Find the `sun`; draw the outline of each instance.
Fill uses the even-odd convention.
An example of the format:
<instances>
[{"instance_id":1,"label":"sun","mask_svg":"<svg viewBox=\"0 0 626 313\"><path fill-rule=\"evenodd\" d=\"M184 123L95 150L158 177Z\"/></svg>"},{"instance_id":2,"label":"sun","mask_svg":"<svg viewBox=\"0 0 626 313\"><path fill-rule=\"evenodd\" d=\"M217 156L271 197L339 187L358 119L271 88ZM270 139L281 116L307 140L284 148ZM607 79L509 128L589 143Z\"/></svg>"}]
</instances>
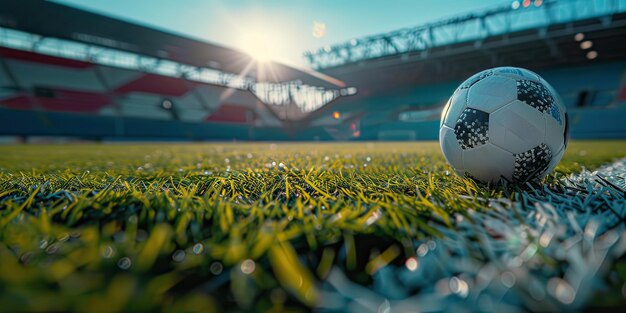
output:
<instances>
[{"instance_id":1,"label":"sun","mask_svg":"<svg viewBox=\"0 0 626 313\"><path fill-rule=\"evenodd\" d=\"M277 44L277 39L275 36L271 36L268 32L257 30L243 32L241 35L239 47L245 52L258 62L268 62L276 59L276 51L281 46Z\"/></svg>"}]
</instances>

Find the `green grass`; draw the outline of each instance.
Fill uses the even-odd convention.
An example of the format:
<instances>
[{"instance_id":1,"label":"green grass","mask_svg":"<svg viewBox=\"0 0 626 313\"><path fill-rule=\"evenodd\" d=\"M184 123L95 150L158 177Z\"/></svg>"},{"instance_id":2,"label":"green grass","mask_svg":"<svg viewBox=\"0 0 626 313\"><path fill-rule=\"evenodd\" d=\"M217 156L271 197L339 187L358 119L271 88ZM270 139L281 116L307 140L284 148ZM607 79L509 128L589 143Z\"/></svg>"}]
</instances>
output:
<instances>
[{"instance_id":1,"label":"green grass","mask_svg":"<svg viewBox=\"0 0 626 313\"><path fill-rule=\"evenodd\" d=\"M390 263L401 263L415 253L414 240L441 235L432 225L450 225L451 214L488 209L480 199L508 196L502 189L491 190L454 175L443 159L437 143L422 143L198 144L42 145L0 146L0 311L42 310L107 311L218 311L239 309L260 311L289 309L304 310L314 305L319 293L319 287L333 265L342 268L353 281L367 285L376 269ZM558 178L586 167L591 169L626 155L626 141L571 142L563 161L544 183L557 184Z\"/></svg>"}]
</instances>

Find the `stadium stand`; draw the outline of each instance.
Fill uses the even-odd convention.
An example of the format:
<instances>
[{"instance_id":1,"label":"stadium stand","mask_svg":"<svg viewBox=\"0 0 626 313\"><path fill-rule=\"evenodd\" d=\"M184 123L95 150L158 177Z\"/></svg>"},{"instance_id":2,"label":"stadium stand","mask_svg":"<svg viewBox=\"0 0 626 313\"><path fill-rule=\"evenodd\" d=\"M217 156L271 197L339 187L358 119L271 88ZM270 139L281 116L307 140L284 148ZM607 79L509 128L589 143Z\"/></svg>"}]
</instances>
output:
<instances>
[{"instance_id":1,"label":"stadium stand","mask_svg":"<svg viewBox=\"0 0 626 313\"><path fill-rule=\"evenodd\" d=\"M349 93L335 83L331 84L299 70L274 62L258 63L241 52L50 2L27 0L0 4L0 134L24 136L68 136L92 139L164 139L201 140L255 139L256 134L263 134L259 139L288 139L287 132L282 131L285 118L304 114ZM285 89L289 94L280 101L273 101L275 90ZM256 88L261 82L264 88Z\"/></svg>"},{"instance_id":2,"label":"stadium stand","mask_svg":"<svg viewBox=\"0 0 626 313\"><path fill-rule=\"evenodd\" d=\"M309 115L309 120L323 119L332 112L360 114L360 130L357 140L393 139L398 140L437 139L439 112L458 84L477 71L496 66L518 66L534 70L554 86L569 109L572 138L616 138L626 136L626 90L626 13L626 1L601 0L597 1L541 1L527 7L502 7L383 34L353 40L306 53L311 64L326 73L359 88L359 94L355 97L340 99ZM584 48L584 41L593 42L593 49ZM463 35L453 36L455 28L464 30ZM324 129L320 127L317 133L323 133Z\"/></svg>"},{"instance_id":3,"label":"stadium stand","mask_svg":"<svg viewBox=\"0 0 626 313\"><path fill-rule=\"evenodd\" d=\"M395 32L355 40L306 54L312 65L325 74L338 79L334 83L278 63L259 65L240 52L50 2L28 1L0 3L0 135L23 136L66 136L90 139L123 140L405 140L436 139L441 109L458 84L474 72L490 67L511 65L534 69L556 88L569 110L572 138L613 138L626 136L626 32L626 1L614 0L554 2L544 1L527 9L497 8L478 14L457 17ZM469 25L479 30L451 40L436 36L449 28ZM580 36L594 43L593 50L583 49ZM518 22L498 27L492 22L498 19ZM81 29L63 22L70 19L80 21ZM418 43L410 47L410 37ZM543 20L548 15L554 16L553 20ZM46 17L46 23L34 23ZM432 40L422 35L432 33Z\"/></svg>"}]
</instances>

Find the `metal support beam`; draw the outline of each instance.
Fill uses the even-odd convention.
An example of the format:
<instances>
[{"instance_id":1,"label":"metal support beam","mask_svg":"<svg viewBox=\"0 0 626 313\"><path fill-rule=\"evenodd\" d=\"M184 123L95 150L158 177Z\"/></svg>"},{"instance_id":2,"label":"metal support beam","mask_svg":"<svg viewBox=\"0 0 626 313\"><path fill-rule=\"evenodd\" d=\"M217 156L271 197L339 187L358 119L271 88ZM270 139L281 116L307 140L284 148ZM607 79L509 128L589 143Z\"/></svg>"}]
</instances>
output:
<instances>
[{"instance_id":1,"label":"metal support beam","mask_svg":"<svg viewBox=\"0 0 626 313\"><path fill-rule=\"evenodd\" d=\"M335 67L351 63L358 63L365 60L424 51L439 46L449 46L458 43L484 39L488 36L503 35L512 32L535 28L547 28L551 25L568 23L573 24L577 21L592 18L600 18L606 27L610 25L614 14L626 12L626 0L572 0L566 1L546 0L537 5L533 4L527 7L519 6L501 6L479 13L474 13L463 15L453 18L411 28L402 29L388 33L380 34L325 47L316 51L305 52L305 56L311 66L317 69ZM558 54L558 49L553 51Z\"/></svg>"}]
</instances>

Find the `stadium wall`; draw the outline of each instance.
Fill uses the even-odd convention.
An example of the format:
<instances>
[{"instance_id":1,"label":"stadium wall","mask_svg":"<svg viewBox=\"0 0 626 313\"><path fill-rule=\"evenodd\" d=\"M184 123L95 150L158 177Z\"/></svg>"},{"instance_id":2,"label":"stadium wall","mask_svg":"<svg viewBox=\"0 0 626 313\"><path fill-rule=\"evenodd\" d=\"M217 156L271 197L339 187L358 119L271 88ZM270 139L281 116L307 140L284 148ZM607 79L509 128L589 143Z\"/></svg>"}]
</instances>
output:
<instances>
[{"instance_id":1,"label":"stadium wall","mask_svg":"<svg viewBox=\"0 0 626 313\"><path fill-rule=\"evenodd\" d=\"M626 137L626 62L612 62L587 64L554 68L538 71L559 93L568 110L570 123L570 133L572 138L581 139L622 138ZM359 136L353 136L351 140L436 140L438 136L439 121L441 110L454 90L462 81L455 80L442 83L399 88L376 96L355 98L335 104L333 110L343 115L349 112L361 112ZM318 127L316 131L308 130L301 139L322 138L328 127Z\"/></svg>"},{"instance_id":2,"label":"stadium wall","mask_svg":"<svg viewBox=\"0 0 626 313\"><path fill-rule=\"evenodd\" d=\"M19 50L0 47L0 134L23 136L65 136L95 139L135 138L139 139L224 140L286 139L280 120L249 91L189 81L181 78L170 77L111 67Z\"/></svg>"},{"instance_id":3,"label":"stadium wall","mask_svg":"<svg viewBox=\"0 0 626 313\"><path fill-rule=\"evenodd\" d=\"M437 140L440 112L447 99L461 81L455 80L439 83L397 88L377 95L346 98L333 104L333 111L341 112L341 119L333 120L328 112L306 123L285 123L248 91L188 81L183 79L144 73L0 47L0 135L25 136L66 136L90 139L195 140ZM622 138L626 136L626 62L605 62L553 68L538 72L559 91L569 112L572 138ZM167 100L172 108L163 107Z\"/></svg>"}]
</instances>

